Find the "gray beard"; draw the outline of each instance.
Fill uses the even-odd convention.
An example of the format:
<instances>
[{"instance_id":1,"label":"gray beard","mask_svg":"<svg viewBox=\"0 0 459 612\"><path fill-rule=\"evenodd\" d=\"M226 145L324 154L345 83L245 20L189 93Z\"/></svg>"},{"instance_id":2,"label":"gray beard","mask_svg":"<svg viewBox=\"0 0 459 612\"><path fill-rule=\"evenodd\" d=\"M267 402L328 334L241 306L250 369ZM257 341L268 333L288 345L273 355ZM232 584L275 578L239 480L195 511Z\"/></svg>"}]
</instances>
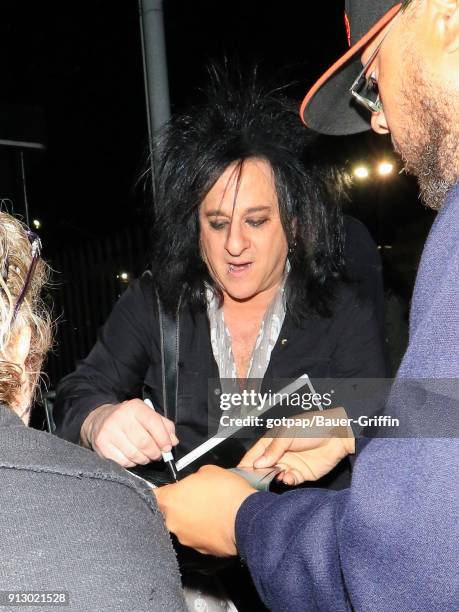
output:
<instances>
[{"instance_id":1,"label":"gray beard","mask_svg":"<svg viewBox=\"0 0 459 612\"><path fill-rule=\"evenodd\" d=\"M422 69L417 69L412 77L413 86L409 90L417 93L405 102L406 123L398 142L393 138L393 144L403 161L407 172L416 176L418 180L421 200L429 207L437 211L441 208L450 189L459 179L459 135L456 118L459 117L459 108L451 91L447 91L422 78Z\"/></svg>"},{"instance_id":2,"label":"gray beard","mask_svg":"<svg viewBox=\"0 0 459 612\"><path fill-rule=\"evenodd\" d=\"M398 143L392 138L395 151L400 155L403 161L406 172L415 176L418 182L420 193L420 198L426 206L437 211L441 208L450 189L457 181L456 177L449 179L442 174L442 167L444 160L440 164L440 148L433 138L426 147L416 147L411 144L408 149ZM414 149L422 149L415 158L412 154Z\"/></svg>"}]
</instances>

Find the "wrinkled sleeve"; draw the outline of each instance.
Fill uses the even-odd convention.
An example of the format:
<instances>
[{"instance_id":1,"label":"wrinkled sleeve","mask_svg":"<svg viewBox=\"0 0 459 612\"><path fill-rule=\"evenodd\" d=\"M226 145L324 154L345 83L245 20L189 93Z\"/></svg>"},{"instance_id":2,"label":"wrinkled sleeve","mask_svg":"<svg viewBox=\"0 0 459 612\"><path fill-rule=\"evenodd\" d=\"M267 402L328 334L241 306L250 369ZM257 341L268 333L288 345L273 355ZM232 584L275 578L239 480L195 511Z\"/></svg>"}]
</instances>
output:
<instances>
[{"instance_id":1,"label":"wrinkled sleeve","mask_svg":"<svg viewBox=\"0 0 459 612\"><path fill-rule=\"evenodd\" d=\"M341 574L336 536L336 516L345 501L348 492L316 489L293 491L279 496L273 493L255 493L246 500L239 511L236 524L237 546L242 559L247 563L259 593L268 608L274 610L346 610L344 585Z\"/></svg>"},{"instance_id":2,"label":"wrinkled sleeve","mask_svg":"<svg viewBox=\"0 0 459 612\"><path fill-rule=\"evenodd\" d=\"M421 439L401 440L377 439L370 442L357 461L351 488L338 492L318 489L300 490L278 496L272 493L255 493L243 503L236 518L236 539L239 552L249 568L257 588L269 609L289 612L308 611L335 612L353 609L373 612L435 610L453 612L457 605L457 518L458 498L456 480L459 466L457 439L444 440Z\"/></svg>"}]
</instances>

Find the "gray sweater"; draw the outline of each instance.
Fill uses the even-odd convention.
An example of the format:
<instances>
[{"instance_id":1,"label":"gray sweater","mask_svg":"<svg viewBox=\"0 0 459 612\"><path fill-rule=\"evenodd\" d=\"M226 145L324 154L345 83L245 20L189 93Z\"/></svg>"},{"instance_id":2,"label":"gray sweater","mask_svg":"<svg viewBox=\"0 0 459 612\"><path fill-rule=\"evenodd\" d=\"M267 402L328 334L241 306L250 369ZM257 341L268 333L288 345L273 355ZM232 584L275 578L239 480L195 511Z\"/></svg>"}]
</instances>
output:
<instances>
[{"instance_id":1,"label":"gray sweater","mask_svg":"<svg viewBox=\"0 0 459 612\"><path fill-rule=\"evenodd\" d=\"M154 498L148 488L113 463L101 459L91 452L51 435L25 427L18 417L7 408L0 405L0 591L69 592L70 606L40 604L26 609L37 610L109 612L162 611L180 611L186 609L181 589L178 568L170 540ZM5 610L21 610L22 606L6 606Z\"/></svg>"}]
</instances>

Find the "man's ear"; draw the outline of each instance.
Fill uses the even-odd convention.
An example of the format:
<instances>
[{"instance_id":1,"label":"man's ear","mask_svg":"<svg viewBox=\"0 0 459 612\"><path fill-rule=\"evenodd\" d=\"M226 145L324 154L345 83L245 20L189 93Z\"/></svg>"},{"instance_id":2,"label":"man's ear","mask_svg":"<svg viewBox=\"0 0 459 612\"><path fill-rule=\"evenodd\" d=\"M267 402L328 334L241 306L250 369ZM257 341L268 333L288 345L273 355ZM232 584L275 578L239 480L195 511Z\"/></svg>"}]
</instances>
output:
<instances>
[{"instance_id":1,"label":"man's ear","mask_svg":"<svg viewBox=\"0 0 459 612\"><path fill-rule=\"evenodd\" d=\"M30 350L31 336L31 328L27 325L22 328L17 336L12 340L8 350L9 359L13 363L23 367L24 365Z\"/></svg>"},{"instance_id":2,"label":"man's ear","mask_svg":"<svg viewBox=\"0 0 459 612\"><path fill-rule=\"evenodd\" d=\"M459 0L427 0L429 7L429 12L437 25L444 40L445 49L446 53L450 54L459 51Z\"/></svg>"},{"instance_id":3,"label":"man's ear","mask_svg":"<svg viewBox=\"0 0 459 612\"><path fill-rule=\"evenodd\" d=\"M372 113L371 118L371 126L374 132L383 135L390 133L389 126L383 109L379 113Z\"/></svg>"}]
</instances>

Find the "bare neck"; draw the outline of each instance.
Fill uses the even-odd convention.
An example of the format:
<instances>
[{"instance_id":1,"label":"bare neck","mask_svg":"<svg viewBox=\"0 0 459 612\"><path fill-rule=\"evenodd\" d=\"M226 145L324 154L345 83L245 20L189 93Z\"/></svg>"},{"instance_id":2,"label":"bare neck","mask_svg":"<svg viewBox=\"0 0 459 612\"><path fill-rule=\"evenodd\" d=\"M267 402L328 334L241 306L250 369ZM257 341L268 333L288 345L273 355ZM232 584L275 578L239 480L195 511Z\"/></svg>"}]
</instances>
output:
<instances>
[{"instance_id":1,"label":"bare neck","mask_svg":"<svg viewBox=\"0 0 459 612\"><path fill-rule=\"evenodd\" d=\"M279 284L276 285L246 300L236 300L224 292L223 310L226 316L233 317L237 317L242 319L247 318L262 318L272 300L275 296L279 288Z\"/></svg>"}]
</instances>

